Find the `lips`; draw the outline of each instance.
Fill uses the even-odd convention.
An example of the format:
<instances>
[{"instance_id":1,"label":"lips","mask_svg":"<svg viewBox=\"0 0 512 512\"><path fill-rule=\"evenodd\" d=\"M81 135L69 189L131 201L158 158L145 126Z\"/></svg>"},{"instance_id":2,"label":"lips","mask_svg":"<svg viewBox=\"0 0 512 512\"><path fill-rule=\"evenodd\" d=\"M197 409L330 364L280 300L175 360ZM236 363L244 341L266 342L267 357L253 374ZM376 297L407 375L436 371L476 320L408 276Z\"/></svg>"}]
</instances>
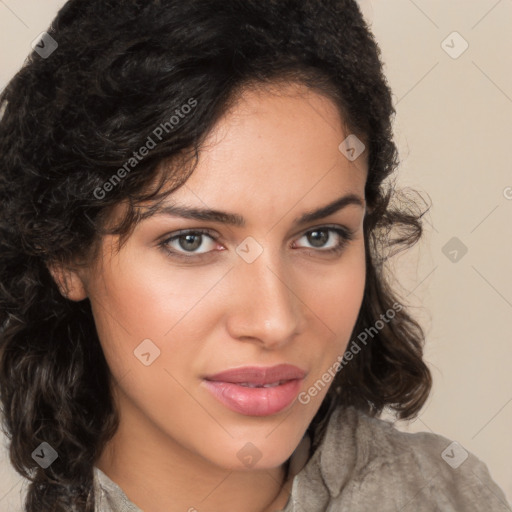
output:
<instances>
[{"instance_id":1,"label":"lips","mask_svg":"<svg viewBox=\"0 0 512 512\"><path fill-rule=\"evenodd\" d=\"M282 364L271 367L243 367L225 371L206 377L206 380L239 384L250 384L254 386L263 386L279 382L304 378L306 372L296 366L288 364Z\"/></svg>"},{"instance_id":2,"label":"lips","mask_svg":"<svg viewBox=\"0 0 512 512\"><path fill-rule=\"evenodd\" d=\"M306 373L305 371L295 366L287 364L283 364L271 367L244 367L225 371L206 377L202 383L214 397L231 410L248 416L264 416L278 413L290 406L297 396Z\"/></svg>"}]
</instances>

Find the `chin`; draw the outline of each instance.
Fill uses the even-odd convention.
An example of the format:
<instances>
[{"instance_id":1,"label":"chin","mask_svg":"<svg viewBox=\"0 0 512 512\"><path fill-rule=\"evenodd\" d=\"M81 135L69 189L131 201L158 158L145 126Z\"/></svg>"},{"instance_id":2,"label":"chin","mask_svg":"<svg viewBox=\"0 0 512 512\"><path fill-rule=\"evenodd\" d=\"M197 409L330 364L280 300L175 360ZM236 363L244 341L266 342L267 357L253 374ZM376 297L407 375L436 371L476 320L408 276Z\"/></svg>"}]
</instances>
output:
<instances>
[{"instance_id":1,"label":"chin","mask_svg":"<svg viewBox=\"0 0 512 512\"><path fill-rule=\"evenodd\" d=\"M226 469L235 471L258 470L272 469L281 466L292 454L302 438L301 433L297 432L295 436L278 434L278 429L269 436L269 429L265 429L265 431L259 435L248 435L240 436L239 440L231 439L226 445L218 446L219 450L210 458L215 464ZM293 442L296 436L297 441Z\"/></svg>"}]
</instances>

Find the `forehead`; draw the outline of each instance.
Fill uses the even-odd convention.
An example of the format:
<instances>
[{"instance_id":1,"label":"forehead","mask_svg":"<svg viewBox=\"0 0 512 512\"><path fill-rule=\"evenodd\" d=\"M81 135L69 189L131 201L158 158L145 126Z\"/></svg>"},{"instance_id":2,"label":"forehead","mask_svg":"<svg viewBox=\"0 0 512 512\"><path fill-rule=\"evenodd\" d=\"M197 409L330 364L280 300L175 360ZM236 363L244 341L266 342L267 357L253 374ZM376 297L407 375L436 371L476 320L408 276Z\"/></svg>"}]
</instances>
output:
<instances>
[{"instance_id":1,"label":"forehead","mask_svg":"<svg viewBox=\"0 0 512 512\"><path fill-rule=\"evenodd\" d=\"M198 165L184 186L172 193L172 199L186 198L204 206L211 202L216 205L229 203L245 205L250 201L272 209L274 205L291 204L308 195L314 197L329 193L337 195L341 193L363 191L367 175L367 162L366 151L354 161L349 161L339 148L340 144L350 134L335 103L326 97L296 83L278 88L252 88L245 91L234 105L221 119L206 139L201 150Z\"/></svg>"},{"instance_id":2,"label":"forehead","mask_svg":"<svg viewBox=\"0 0 512 512\"><path fill-rule=\"evenodd\" d=\"M301 212L317 208L347 194L354 194L363 198L367 174L367 151L363 152L356 160L350 161L340 149L340 145L350 133L335 103L330 99L299 84L289 84L276 87L254 87L244 90L237 100L206 137L200 151L197 165L187 181L164 199L163 205L174 204L228 211L242 215L251 225L256 219L270 225L290 212L290 218L294 218ZM151 204L147 203L142 206L143 213Z\"/></svg>"}]
</instances>

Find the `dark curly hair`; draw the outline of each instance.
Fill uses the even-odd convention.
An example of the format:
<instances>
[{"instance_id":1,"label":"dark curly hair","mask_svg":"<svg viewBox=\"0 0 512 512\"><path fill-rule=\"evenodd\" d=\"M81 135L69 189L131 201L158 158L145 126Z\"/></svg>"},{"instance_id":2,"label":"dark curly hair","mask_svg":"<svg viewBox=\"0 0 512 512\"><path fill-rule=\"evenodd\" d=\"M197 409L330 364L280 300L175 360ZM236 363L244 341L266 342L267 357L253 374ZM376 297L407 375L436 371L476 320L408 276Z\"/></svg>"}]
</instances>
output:
<instances>
[{"instance_id":1,"label":"dark curly hair","mask_svg":"<svg viewBox=\"0 0 512 512\"><path fill-rule=\"evenodd\" d=\"M392 290L386 263L391 256L417 242L422 234L420 201L385 181L399 164L392 133L393 106L391 92L383 74L380 51L354 0L70 0L60 11L48 31L59 47L45 59L34 51L0 96L0 389L4 431L10 440L10 462L21 475L31 480L25 505L25 511L94 511L93 465L118 427L119 418L112 401L111 376L98 339L89 300L75 302L65 299L48 269L51 264L85 266L97 256L101 238L105 233L118 234L120 248L141 218L140 202L155 204L186 181L197 163L199 148L210 131L248 86L267 86L280 81L302 84L334 101L350 131L364 141L370 159L365 191L368 209L364 222L367 276L363 300L353 334L363 332L398 301L398 294ZM334 405L352 405L375 417L388 405L402 419L414 417L426 401L432 385L431 374L422 359L425 333L404 307L373 338L371 344L338 373L309 429L320 433ZM157 145L121 179L113 178L158 126L164 126ZM51 466L44 470L32 460L32 451L45 440L60 454ZM128 206L125 217L115 226L106 227L111 210L122 201ZM194 110L170 129L168 120L193 98Z\"/></svg>"}]
</instances>

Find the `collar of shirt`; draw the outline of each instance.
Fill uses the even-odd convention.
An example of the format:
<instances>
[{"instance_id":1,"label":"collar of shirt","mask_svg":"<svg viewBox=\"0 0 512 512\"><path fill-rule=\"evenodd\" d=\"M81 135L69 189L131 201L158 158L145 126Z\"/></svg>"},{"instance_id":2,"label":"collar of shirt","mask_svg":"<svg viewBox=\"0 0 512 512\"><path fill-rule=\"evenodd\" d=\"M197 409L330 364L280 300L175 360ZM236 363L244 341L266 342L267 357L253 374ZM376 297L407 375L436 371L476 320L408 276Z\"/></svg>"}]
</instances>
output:
<instances>
[{"instance_id":1,"label":"collar of shirt","mask_svg":"<svg viewBox=\"0 0 512 512\"><path fill-rule=\"evenodd\" d=\"M503 491L492 478L485 463L456 443L443 436L427 432L410 433L397 430L392 422L370 416L352 407L339 406L334 408L321 428L317 425L313 430L318 433L311 450L310 437L306 434L290 458L289 470L293 478L290 496L282 512L324 512L328 510L349 510L353 512L365 512L369 510L413 512L430 512L434 510L476 512L512 512ZM129 500L121 488L95 466L94 475L96 502L95 512L143 512Z\"/></svg>"},{"instance_id":2,"label":"collar of shirt","mask_svg":"<svg viewBox=\"0 0 512 512\"><path fill-rule=\"evenodd\" d=\"M340 493L345 481L350 475L355 458L355 444L345 441L343 464L339 464L339 451L331 449L341 441L339 427L345 425L345 431L352 422L340 422L340 416L345 410L341 408L335 408L329 420L322 441L311 457L309 453L311 444L310 436L307 431L290 458L289 470L294 477L290 496L286 505L282 512L293 512L297 509L301 510L296 504L308 503L314 495L314 508L305 508L309 511L324 510L318 506L323 506ZM95 512L144 512L138 507L132 503L123 490L102 471L95 465L94 470L94 484L96 500Z\"/></svg>"}]
</instances>

